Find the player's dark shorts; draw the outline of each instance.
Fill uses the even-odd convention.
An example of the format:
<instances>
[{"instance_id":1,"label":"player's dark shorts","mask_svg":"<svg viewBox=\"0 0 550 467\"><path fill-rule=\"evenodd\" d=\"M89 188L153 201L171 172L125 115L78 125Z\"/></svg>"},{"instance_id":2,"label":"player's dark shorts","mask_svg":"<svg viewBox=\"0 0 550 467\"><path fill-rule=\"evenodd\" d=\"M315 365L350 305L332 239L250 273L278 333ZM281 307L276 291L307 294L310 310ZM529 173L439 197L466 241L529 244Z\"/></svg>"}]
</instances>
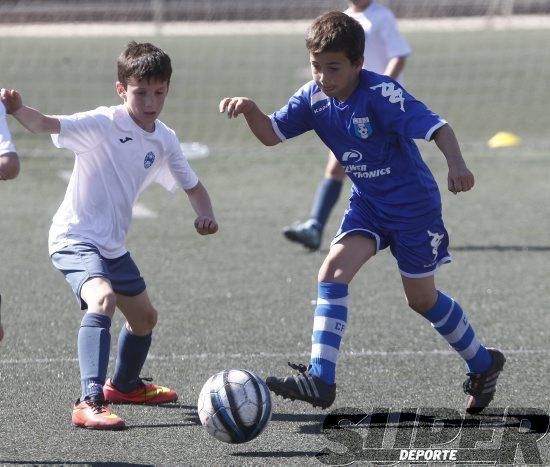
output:
<instances>
[{"instance_id":1,"label":"player's dark shorts","mask_svg":"<svg viewBox=\"0 0 550 467\"><path fill-rule=\"evenodd\" d=\"M82 310L88 309L88 305L81 297L81 289L85 282L94 277L103 277L109 280L115 293L127 296L135 296L143 292L146 288L145 282L137 266L132 259L129 252L117 258L111 259L103 257L94 245L86 243L77 243L69 245L55 253L51 257L53 264L65 277L72 289Z\"/></svg>"},{"instance_id":2,"label":"player's dark shorts","mask_svg":"<svg viewBox=\"0 0 550 467\"><path fill-rule=\"evenodd\" d=\"M389 247L396 260L401 274L406 277L415 278L420 278L433 275L440 266L451 261L451 257L448 252L449 238L441 216L437 216L421 228L413 228L409 230L389 230L381 228L376 222L364 215L359 205L352 196L349 207L345 213L341 225L331 245L336 243L348 234L360 234L373 239L376 241L377 252Z\"/></svg>"}]
</instances>

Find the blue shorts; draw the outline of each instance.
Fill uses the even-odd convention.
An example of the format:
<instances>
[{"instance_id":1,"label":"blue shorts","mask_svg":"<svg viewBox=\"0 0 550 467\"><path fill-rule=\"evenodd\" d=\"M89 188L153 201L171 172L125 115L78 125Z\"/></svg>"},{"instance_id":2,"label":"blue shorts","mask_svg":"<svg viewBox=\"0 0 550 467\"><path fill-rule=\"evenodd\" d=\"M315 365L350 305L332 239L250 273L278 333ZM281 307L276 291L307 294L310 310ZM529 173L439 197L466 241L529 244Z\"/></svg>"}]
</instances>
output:
<instances>
[{"instance_id":1,"label":"blue shorts","mask_svg":"<svg viewBox=\"0 0 550 467\"><path fill-rule=\"evenodd\" d=\"M84 283L94 277L103 277L109 280L115 293L128 296L135 296L143 292L146 288L145 282L137 266L132 259L129 252L120 257L112 259L104 258L95 246L87 243L76 243L68 246L54 253L51 257L53 264L65 277L80 304L82 311L89 307L81 297L81 289Z\"/></svg>"},{"instance_id":2,"label":"blue shorts","mask_svg":"<svg viewBox=\"0 0 550 467\"><path fill-rule=\"evenodd\" d=\"M441 265L451 262L451 257L448 252L449 238L441 216L437 216L428 225L421 228L413 228L409 230L389 230L381 228L375 222L361 214L359 206L357 206L352 198L350 206L345 213L340 227L331 245L336 243L345 236L351 233L364 235L376 241L377 252L389 247L396 260L401 274L406 277L413 278L420 278L433 275Z\"/></svg>"}]
</instances>

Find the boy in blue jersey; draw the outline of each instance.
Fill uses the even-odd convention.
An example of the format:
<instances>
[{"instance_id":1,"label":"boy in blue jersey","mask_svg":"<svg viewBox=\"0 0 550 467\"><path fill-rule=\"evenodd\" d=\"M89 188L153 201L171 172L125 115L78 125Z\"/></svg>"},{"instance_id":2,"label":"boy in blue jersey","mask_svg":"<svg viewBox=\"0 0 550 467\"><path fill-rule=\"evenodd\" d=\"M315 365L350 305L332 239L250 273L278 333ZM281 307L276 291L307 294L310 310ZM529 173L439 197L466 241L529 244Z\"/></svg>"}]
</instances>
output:
<instances>
[{"instance_id":1,"label":"boy in blue jersey","mask_svg":"<svg viewBox=\"0 0 550 467\"><path fill-rule=\"evenodd\" d=\"M456 138L449 124L408 93L393 79L363 69L364 31L357 21L342 12L329 12L317 18L309 28L306 39L313 79L294 94L285 107L269 116L263 113L251 99L244 97L224 98L220 103L220 112L226 111L230 118L243 114L251 130L262 143L271 146L313 129L335 155L354 184L349 206L318 275L318 299L315 313L310 366L290 365L300 373L286 377L269 377L266 382L272 391L286 398L302 400L325 409L333 403L336 394L335 373L337 359L347 320L348 285L361 267L380 250L389 247L397 262L409 307L429 320L433 326L464 359L469 370L463 389L467 394L466 410L470 413L481 412L493 399L497 380L506 360L499 350L484 347L477 338L458 302L436 289L434 275L439 266L449 262L448 235L442 222L440 193L434 178L422 159L413 138L433 139L446 158L448 165L448 189L454 193L469 191L474 186L474 177L465 164Z\"/></svg>"}]
</instances>

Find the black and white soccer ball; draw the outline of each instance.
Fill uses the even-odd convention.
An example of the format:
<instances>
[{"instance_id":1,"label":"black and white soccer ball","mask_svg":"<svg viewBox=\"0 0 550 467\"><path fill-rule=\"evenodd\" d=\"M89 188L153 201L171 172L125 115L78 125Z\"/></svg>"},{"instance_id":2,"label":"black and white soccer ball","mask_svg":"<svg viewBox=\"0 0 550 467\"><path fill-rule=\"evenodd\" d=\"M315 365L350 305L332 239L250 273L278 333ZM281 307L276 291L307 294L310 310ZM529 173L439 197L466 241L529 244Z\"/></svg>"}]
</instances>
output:
<instances>
[{"instance_id":1,"label":"black and white soccer ball","mask_svg":"<svg viewBox=\"0 0 550 467\"><path fill-rule=\"evenodd\" d=\"M221 441L228 443L244 443L256 438L266 427L271 417L272 404L269 390L264 381L251 371L239 369L227 369L216 374L207 380L200 393L198 400L198 413L202 424L210 435Z\"/></svg>"}]
</instances>

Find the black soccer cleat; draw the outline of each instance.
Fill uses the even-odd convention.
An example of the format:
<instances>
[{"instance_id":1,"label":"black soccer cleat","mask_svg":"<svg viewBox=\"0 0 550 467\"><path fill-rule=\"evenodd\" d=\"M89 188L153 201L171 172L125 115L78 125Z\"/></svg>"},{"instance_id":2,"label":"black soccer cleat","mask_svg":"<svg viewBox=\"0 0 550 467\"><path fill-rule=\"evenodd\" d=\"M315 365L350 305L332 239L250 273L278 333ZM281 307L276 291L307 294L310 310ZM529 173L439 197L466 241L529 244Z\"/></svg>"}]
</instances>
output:
<instances>
[{"instance_id":1,"label":"black soccer cleat","mask_svg":"<svg viewBox=\"0 0 550 467\"><path fill-rule=\"evenodd\" d=\"M320 229L314 226L311 220L301 223L297 222L290 226L283 228L283 234L288 240L299 243L310 250L315 251L319 249L321 244L321 239L322 233Z\"/></svg>"},{"instance_id":2,"label":"black soccer cleat","mask_svg":"<svg viewBox=\"0 0 550 467\"><path fill-rule=\"evenodd\" d=\"M299 375L293 375L281 378L279 377L271 376L266 379L266 383L269 389L277 395L281 396L285 399L306 401L314 407L318 407L325 409L331 406L335 399L336 395L336 384L328 384L324 382L316 376L309 373L309 368L302 364L295 364L288 362L290 367L299 371Z\"/></svg>"},{"instance_id":3,"label":"black soccer cleat","mask_svg":"<svg viewBox=\"0 0 550 467\"><path fill-rule=\"evenodd\" d=\"M481 373L467 373L468 378L464 381L463 386L464 392L469 395L466 402L466 412L470 414L478 414L486 408L492 400L496 391L496 385L499 375L502 370L506 360L502 352L493 348L486 348L492 357L492 363L489 369Z\"/></svg>"}]
</instances>

